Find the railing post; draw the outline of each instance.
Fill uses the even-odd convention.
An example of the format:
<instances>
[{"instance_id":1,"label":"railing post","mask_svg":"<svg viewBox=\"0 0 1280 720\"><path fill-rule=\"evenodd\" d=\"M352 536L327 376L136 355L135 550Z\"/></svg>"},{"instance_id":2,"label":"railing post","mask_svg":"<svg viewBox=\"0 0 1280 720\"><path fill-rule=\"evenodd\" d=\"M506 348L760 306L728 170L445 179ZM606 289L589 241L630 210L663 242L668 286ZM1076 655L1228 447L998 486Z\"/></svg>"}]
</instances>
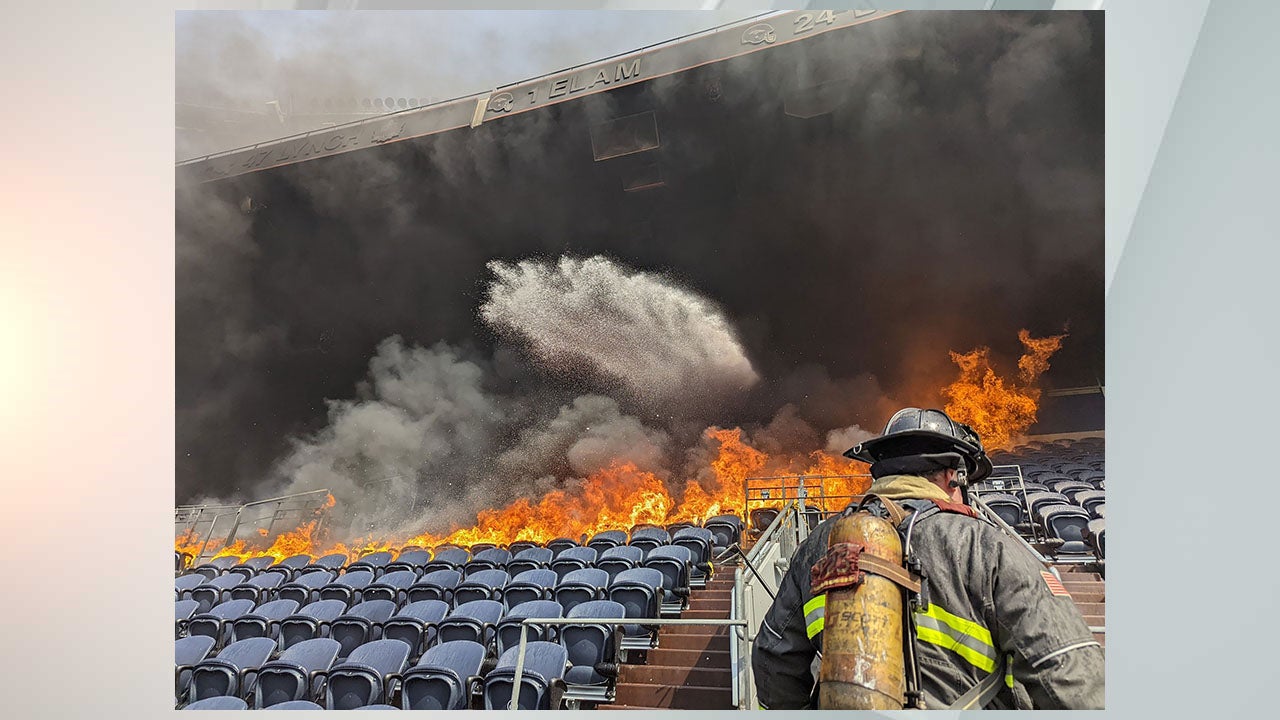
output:
<instances>
[{"instance_id":1,"label":"railing post","mask_svg":"<svg viewBox=\"0 0 1280 720\"><path fill-rule=\"evenodd\" d=\"M522 621L520 628L520 633L519 646L513 682L512 693L507 709L510 710L517 710L520 687L522 681L526 650L527 648L527 633L528 625Z\"/></svg>"}]
</instances>

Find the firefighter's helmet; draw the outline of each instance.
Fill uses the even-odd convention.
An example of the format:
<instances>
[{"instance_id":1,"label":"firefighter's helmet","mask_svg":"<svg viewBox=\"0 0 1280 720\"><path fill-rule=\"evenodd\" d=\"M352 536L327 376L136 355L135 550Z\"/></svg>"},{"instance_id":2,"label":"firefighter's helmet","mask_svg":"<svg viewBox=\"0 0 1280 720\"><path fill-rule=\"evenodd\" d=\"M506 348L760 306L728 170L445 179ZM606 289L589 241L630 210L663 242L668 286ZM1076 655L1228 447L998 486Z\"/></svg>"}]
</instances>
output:
<instances>
[{"instance_id":1,"label":"firefighter's helmet","mask_svg":"<svg viewBox=\"0 0 1280 720\"><path fill-rule=\"evenodd\" d=\"M992 465L976 432L970 426L953 421L945 412L935 409L905 408L896 413L888 422L882 435L859 444L846 452L845 456L872 464L887 460L929 456L944 460L948 454L958 455L963 462L968 482L979 482L991 473Z\"/></svg>"}]
</instances>

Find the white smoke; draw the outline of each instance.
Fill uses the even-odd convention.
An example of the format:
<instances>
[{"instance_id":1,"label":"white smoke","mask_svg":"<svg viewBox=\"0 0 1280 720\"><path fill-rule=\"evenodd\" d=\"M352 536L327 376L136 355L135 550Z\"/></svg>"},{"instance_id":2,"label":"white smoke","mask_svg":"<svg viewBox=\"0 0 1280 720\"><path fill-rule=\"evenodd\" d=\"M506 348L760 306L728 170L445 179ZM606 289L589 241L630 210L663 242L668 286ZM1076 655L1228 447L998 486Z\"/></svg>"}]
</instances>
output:
<instances>
[{"instance_id":1,"label":"white smoke","mask_svg":"<svg viewBox=\"0 0 1280 720\"><path fill-rule=\"evenodd\" d=\"M846 451L862 442L878 436L878 433L868 431L855 424L844 428L834 429L827 433L826 442L826 451L833 454L841 455Z\"/></svg>"},{"instance_id":2,"label":"white smoke","mask_svg":"<svg viewBox=\"0 0 1280 720\"><path fill-rule=\"evenodd\" d=\"M667 433L644 426L637 418L623 414L615 400L600 395L585 395L575 399L572 404L561 407L557 415L542 426L528 429L522 433L520 444L502 454L499 459L499 467L515 470L534 468L552 469L558 463L567 463L569 471L578 476L585 476L607 467L615 461L632 462L641 470L659 471L664 467L669 441Z\"/></svg>"},{"instance_id":3,"label":"white smoke","mask_svg":"<svg viewBox=\"0 0 1280 720\"><path fill-rule=\"evenodd\" d=\"M481 317L493 327L525 341L535 357L548 364L584 367L623 383L643 404L654 406L677 400L684 406L695 400L705 401L748 389L760 380L724 314L707 299L654 274L632 270L599 256L583 259L563 257L555 265L534 259L511 264L493 260L488 266L497 278L489 287L489 297L480 310Z\"/></svg>"}]
</instances>

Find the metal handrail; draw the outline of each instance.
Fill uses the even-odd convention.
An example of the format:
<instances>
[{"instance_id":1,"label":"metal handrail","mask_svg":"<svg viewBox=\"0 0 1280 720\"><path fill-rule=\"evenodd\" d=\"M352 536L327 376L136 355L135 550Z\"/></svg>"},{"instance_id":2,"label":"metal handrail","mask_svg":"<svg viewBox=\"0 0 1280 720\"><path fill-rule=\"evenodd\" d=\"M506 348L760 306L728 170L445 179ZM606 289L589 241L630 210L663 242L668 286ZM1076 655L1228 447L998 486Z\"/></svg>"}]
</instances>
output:
<instances>
[{"instance_id":1,"label":"metal handrail","mask_svg":"<svg viewBox=\"0 0 1280 720\"><path fill-rule=\"evenodd\" d=\"M583 624L609 627L623 625L675 625L694 626L698 625L746 627L746 622L742 620L727 619L641 618L607 619L587 618L525 618L520 624L520 637L511 698L508 704L507 710L517 710L520 686L523 675L525 657L528 639L527 632L529 627L535 625L551 626L572 624L577 625Z\"/></svg>"}]
</instances>

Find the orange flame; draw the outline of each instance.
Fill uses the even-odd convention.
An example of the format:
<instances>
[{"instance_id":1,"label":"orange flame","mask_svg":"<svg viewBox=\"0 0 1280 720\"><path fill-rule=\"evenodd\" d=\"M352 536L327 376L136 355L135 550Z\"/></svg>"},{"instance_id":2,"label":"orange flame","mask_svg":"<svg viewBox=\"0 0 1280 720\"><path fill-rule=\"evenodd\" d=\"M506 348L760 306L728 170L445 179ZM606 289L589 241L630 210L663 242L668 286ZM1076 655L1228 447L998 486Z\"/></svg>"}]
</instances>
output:
<instances>
[{"instance_id":1,"label":"orange flame","mask_svg":"<svg viewBox=\"0 0 1280 720\"><path fill-rule=\"evenodd\" d=\"M1033 339L1024 328L1018 336L1025 349L1018 362L1018 382L1007 381L996 373L991 364L989 347L979 347L967 353L950 352L951 359L960 369L960 377L941 391L946 403L944 409L955 420L971 425L979 435L987 449L1007 447L1015 436L1019 435L1036 422L1041 392L1035 382L1049 367L1048 359L1060 348L1066 334Z\"/></svg>"}]
</instances>

